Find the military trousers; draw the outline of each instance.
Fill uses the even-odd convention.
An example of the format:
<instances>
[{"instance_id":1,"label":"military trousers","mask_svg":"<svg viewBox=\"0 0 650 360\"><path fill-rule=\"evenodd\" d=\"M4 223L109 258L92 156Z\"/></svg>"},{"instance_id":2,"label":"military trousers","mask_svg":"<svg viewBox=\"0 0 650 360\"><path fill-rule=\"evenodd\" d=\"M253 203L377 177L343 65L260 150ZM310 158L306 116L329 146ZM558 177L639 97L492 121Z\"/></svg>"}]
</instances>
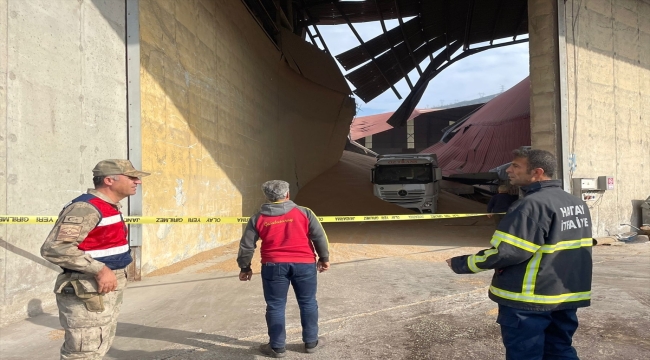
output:
<instances>
[{"instance_id":1,"label":"military trousers","mask_svg":"<svg viewBox=\"0 0 650 360\"><path fill-rule=\"evenodd\" d=\"M103 358L110 348L115 336L118 317L123 299L123 292L127 284L126 271L122 270L114 270L118 283L117 290L101 295L102 311L89 311L87 303L76 294L63 290L68 289L73 281L77 287L82 286L86 292L92 294L97 291L97 283L92 275L76 273L63 273L57 278L56 297L59 313L59 318L61 325L65 331L65 341L60 350L61 360L81 359L88 360L98 360Z\"/></svg>"}]
</instances>

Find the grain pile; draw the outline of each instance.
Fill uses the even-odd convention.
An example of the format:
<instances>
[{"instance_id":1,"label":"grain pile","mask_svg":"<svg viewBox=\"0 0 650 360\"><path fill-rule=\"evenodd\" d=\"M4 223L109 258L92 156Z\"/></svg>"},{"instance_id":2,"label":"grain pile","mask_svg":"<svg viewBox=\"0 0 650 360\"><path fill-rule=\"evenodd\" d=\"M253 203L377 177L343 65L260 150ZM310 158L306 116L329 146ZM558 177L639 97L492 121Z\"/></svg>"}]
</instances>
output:
<instances>
[{"instance_id":1,"label":"grain pile","mask_svg":"<svg viewBox=\"0 0 650 360\"><path fill-rule=\"evenodd\" d=\"M419 262L440 262L449 257L477 251L490 246L489 241L494 228L493 223L485 217L475 217L459 219L425 220L385 222L343 223L329 223L323 224L330 242L331 261L333 264L391 257L400 257ZM413 214L412 211L380 200L373 195L370 180L370 169L374 163L374 159L366 156L345 151L339 163L303 187L295 199L295 203L311 208L318 216L374 215ZM153 276L181 272L234 272L239 270L235 261L239 244L235 242L197 255L166 268L157 270L146 276ZM438 206L438 213L481 213L485 211L485 205L442 191ZM257 251L253 261L255 273L259 271L259 251Z\"/></svg>"}]
</instances>

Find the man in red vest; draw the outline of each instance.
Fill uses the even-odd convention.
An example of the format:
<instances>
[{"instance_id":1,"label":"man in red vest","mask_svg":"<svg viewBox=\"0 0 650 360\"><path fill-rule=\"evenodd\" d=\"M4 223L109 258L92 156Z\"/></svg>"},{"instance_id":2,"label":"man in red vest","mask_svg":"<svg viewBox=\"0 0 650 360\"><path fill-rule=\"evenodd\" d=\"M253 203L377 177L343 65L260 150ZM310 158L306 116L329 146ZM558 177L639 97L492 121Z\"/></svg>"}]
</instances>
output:
<instances>
[{"instance_id":1,"label":"man in red vest","mask_svg":"<svg viewBox=\"0 0 650 360\"><path fill-rule=\"evenodd\" d=\"M285 310L289 284L293 287L300 310L304 351L311 354L324 345L324 339L318 337L318 305L316 300L317 282L317 272L324 272L330 268L329 260L328 239L318 219L310 209L299 206L290 200L289 183L279 180L264 182L262 189L269 202L262 205L260 211L250 218L241 241L237 261L241 271L239 277L240 281L249 281L253 274L251 264L257 241L261 239L261 274L264 296L267 304L266 319L270 341L259 348L261 352L272 357L279 358L286 356ZM317 262L315 252L319 258Z\"/></svg>"},{"instance_id":2,"label":"man in red vest","mask_svg":"<svg viewBox=\"0 0 650 360\"><path fill-rule=\"evenodd\" d=\"M65 341L61 349L61 359L101 359L109 349L115 336L117 320L126 284L126 268L132 261L127 238L127 228L120 211L122 199L135 194L142 177L150 175L134 168L130 161L118 159L100 161L93 170L93 181L95 188L76 198L66 205L59 215L57 222L41 248L41 255L47 260L61 267L64 271L56 277L55 290L60 322L66 332Z\"/></svg>"}]
</instances>

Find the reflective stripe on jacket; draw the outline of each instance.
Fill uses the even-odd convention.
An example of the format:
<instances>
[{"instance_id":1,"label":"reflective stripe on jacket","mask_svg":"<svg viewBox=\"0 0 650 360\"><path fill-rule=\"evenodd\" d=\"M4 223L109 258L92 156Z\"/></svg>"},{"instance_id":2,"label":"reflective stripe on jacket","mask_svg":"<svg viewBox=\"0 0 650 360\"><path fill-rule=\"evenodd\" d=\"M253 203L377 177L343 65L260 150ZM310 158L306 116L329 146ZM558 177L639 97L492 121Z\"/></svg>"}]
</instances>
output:
<instances>
[{"instance_id":1,"label":"reflective stripe on jacket","mask_svg":"<svg viewBox=\"0 0 650 360\"><path fill-rule=\"evenodd\" d=\"M592 273L592 227L589 209L584 202L562 190L560 180L550 180L532 184L522 188L526 196L513 205L500 223L490 242L493 247L473 255L452 258L452 269L458 273L474 273L490 269L496 269L489 291L489 298L500 304L521 309L537 311L548 311L590 306Z\"/></svg>"}]
</instances>

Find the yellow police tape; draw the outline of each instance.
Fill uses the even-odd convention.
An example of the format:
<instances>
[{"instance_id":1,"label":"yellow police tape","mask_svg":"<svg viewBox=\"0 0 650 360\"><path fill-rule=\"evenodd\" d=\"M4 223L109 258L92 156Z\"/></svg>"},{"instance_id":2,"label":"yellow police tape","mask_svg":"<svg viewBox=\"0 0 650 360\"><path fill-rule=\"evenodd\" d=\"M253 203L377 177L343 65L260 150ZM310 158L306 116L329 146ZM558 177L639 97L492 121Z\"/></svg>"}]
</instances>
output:
<instances>
[{"instance_id":1,"label":"yellow police tape","mask_svg":"<svg viewBox=\"0 0 650 360\"><path fill-rule=\"evenodd\" d=\"M424 214L402 215L378 215L356 216L328 216L318 217L319 221L324 223L343 222L393 221L416 220L439 219L462 218L489 215L485 213L477 213L473 214ZM140 224L171 223L169 224L226 224L247 223L250 217L152 217L128 216L123 218L127 224L135 225ZM58 216L26 216L4 215L0 217L0 224L52 224L56 222Z\"/></svg>"}]
</instances>

